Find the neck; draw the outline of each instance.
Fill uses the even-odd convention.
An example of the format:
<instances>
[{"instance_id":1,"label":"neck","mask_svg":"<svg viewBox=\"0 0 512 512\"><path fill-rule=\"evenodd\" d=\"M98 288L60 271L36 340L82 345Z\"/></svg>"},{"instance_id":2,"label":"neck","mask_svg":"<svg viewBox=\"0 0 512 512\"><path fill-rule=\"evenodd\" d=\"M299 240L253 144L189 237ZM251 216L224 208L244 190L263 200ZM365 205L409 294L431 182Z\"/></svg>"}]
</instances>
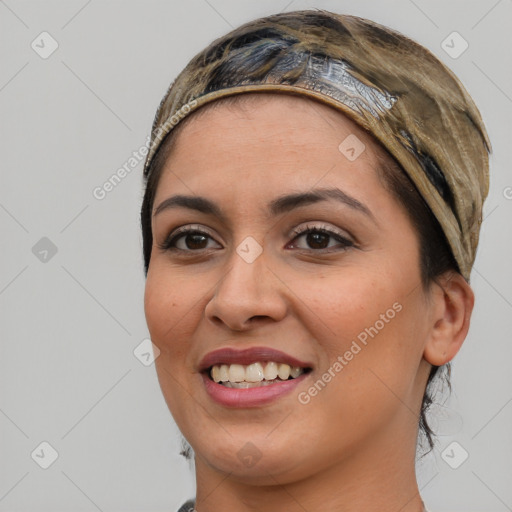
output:
<instances>
[{"instance_id":1,"label":"neck","mask_svg":"<svg viewBox=\"0 0 512 512\"><path fill-rule=\"evenodd\" d=\"M196 456L196 480L197 484L196 507L197 512L218 512L229 510L240 512L273 512L280 509L289 512L323 512L327 510L342 512L425 512L417 485L415 469L415 443L405 443L402 431L394 425L390 425L390 431L374 437L371 443L365 442L364 448L358 447L340 462L315 473L310 473L300 480L286 481L285 475L272 474L269 468L261 468L261 479L249 481L232 473L220 473ZM393 431L393 443L388 437Z\"/></svg>"}]
</instances>

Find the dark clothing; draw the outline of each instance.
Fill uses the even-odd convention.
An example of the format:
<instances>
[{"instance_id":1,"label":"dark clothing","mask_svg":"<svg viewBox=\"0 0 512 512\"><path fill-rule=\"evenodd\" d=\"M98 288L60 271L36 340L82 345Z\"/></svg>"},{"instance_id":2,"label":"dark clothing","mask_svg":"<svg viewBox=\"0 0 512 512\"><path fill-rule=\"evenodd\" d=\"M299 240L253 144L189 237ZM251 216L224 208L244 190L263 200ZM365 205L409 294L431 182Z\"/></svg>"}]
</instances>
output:
<instances>
[{"instance_id":1,"label":"dark clothing","mask_svg":"<svg viewBox=\"0 0 512 512\"><path fill-rule=\"evenodd\" d=\"M193 512L195 509L195 500L191 499L186 502L179 508L178 512Z\"/></svg>"},{"instance_id":2,"label":"dark clothing","mask_svg":"<svg viewBox=\"0 0 512 512\"><path fill-rule=\"evenodd\" d=\"M194 512L195 510L195 500L191 499L192 500L189 500L182 505L178 511L179 512ZM428 512L426 508L424 508L424 512Z\"/></svg>"}]
</instances>

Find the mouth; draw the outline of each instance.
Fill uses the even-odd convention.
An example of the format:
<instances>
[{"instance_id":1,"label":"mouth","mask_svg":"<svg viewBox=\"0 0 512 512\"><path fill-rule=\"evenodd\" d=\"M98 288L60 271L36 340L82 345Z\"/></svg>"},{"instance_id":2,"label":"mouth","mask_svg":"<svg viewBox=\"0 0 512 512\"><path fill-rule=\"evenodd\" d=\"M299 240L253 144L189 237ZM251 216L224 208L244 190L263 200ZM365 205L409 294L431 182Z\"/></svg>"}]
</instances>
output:
<instances>
[{"instance_id":1,"label":"mouth","mask_svg":"<svg viewBox=\"0 0 512 512\"><path fill-rule=\"evenodd\" d=\"M292 366L286 363L281 363L274 361L258 361L247 365L239 364L216 364L211 366L202 372L212 381L223 386L228 388L243 389L273 385L282 382L295 379L312 371L311 367Z\"/></svg>"},{"instance_id":2,"label":"mouth","mask_svg":"<svg viewBox=\"0 0 512 512\"><path fill-rule=\"evenodd\" d=\"M198 369L208 380L227 388L243 389L273 385L298 378L312 371L313 367L311 363L300 360L288 354L270 347L257 346L243 349L236 349L232 347L222 348L209 353L204 357L199 365Z\"/></svg>"}]
</instances>

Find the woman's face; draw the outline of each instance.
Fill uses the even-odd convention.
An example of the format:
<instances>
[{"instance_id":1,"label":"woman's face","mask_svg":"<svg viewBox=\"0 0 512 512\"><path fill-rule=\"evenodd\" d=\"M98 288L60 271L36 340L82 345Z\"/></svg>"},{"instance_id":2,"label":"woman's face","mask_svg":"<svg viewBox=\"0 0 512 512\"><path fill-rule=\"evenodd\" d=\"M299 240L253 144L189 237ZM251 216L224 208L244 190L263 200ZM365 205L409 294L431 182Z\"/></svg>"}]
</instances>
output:
<instances>
[{"instance_id":1,"label":"woman's face","mask_svg":"<svg viewBox=\"0 0 512 512\"><path fill-rule=\"evenodd\" d=\"M184 127L167 161L156 192L152 222L154 241L146 284L145 312L152 341L161 351L155 363L163 394L177 424L195 451L197 471L222 471L245 481L272 482L275 476L282 483L299 479L350 460L368 463L414 451L420 406L430 366L422 357L431 322L429 303L421 285L418 237L403 209L384 187L377 174L376 146L351 120L327 106L303 98L275 94L253 95L246 107L218 105ZM228 364L227 376L257 381L266 368L268 380L284 361L309 368L295 380L238 390L210 380L201 365ZM204 361L207 354L227 347L237 352ZM204 199L201 203L168 200L177 195ZM197 231L189 235L175 232L184 227ZM238 350L258 348L242 357ZM304 194L303 198L282 199Z\"/></svg>"}]
</instances>

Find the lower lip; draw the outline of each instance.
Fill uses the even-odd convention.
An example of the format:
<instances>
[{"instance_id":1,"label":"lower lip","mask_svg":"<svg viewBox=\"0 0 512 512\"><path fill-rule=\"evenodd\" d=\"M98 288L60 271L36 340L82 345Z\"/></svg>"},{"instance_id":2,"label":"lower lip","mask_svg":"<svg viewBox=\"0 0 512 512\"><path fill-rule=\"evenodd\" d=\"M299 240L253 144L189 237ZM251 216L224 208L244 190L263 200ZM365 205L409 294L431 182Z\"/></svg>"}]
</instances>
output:
<instances>
[{"instance_id":1,"label":"lower lip","mask_svg":"<svg viewBox=\"0 0 512 512\"><path fill-rule=\"evenodd\" d=\"M206 374L202 374L203 381L207 392L212 399L218 403L225 406L239 408L260 406L271 402L283 396L288 394L298 386L309 374L309 372L300 375L299 377L274 384L243 389L229 388L215 382L209 378Z\"/></svg>"}]
</instances>

